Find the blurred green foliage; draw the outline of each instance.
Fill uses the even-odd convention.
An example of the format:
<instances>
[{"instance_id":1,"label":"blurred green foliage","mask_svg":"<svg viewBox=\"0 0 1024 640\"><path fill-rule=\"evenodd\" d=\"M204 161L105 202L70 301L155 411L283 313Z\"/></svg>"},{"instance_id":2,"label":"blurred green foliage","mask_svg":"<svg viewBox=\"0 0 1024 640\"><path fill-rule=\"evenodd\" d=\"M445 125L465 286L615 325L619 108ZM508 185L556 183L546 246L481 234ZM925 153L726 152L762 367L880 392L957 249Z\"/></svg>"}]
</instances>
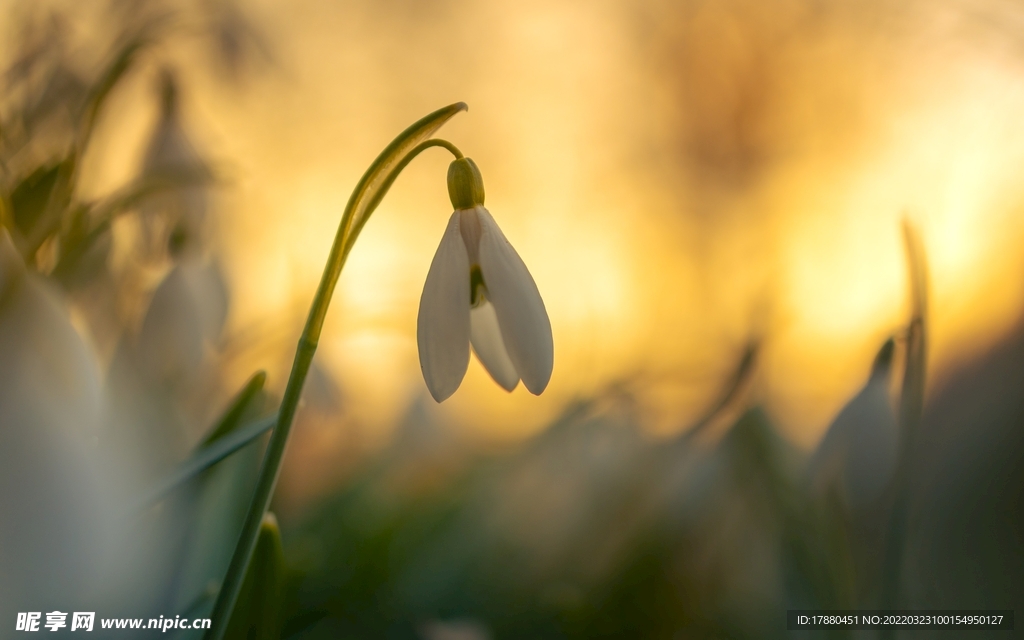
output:
<instances>
[{"instance_id":1,"label":"blurred green foliage","mask_svg":"<svg viewBox=\"0 0 1024 640\"><path fill-rule=\"evenodd\" d=\"M845 552L835 519L815 510L799 479L801 456L777 435L762 410L748 410L714 446L690 441L651 442L642 435L637 417L625 406L594 401L575 406L539 436L510 453L453 461L443 452L423 452L415 431L437 427L407 423L406 434L336 495L317 507L301 525L286 531L292 563L300 572L289 588L287 636L425 638L434 620L480 620L495 638L692 637L786 637L779 613L789 606L834 607L849 605L847 566L830 561L832 551Z\"/></svg>"}]
</instances>

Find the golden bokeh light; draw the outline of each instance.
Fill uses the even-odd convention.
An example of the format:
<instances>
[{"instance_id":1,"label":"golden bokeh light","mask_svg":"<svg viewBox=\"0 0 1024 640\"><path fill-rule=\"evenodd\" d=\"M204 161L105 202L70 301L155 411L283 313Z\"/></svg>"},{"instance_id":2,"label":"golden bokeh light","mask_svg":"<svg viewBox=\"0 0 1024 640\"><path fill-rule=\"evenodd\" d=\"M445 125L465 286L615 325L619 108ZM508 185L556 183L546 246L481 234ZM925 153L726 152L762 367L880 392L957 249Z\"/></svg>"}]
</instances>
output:
<instances>
[{"instance_id":1,"label":"golden bokeh light","mask_svg":"<svg viewBox=\"0 0 1024 640\"><path fill-rule=\"evenodd\" d=\"M474 360L461 390L435 412L483 439L512 440L537 430L568 401L634 375L648 376L638 388L657 432L671 432L709 403L749 339L762 342L761 372L755 393L794 439L808 447L864 379L877 346L906 320L907 279L899 223L906 216L922 229L932 278L933 371L991 343L1016 320L1022 305L1020 197L1014 175L1024 148L1019 118L1024 94L1014 82L1022 61L997 39L972 32L958 4L839 5L819 16L799 2L774 3L776 11L756 10L758 3L738 0L721 4L601 3L584 6L569 2L402 5L401 11L373 3L252 3L250 8L276 48L277 69L252 83L241 100L199 73L188 79L187 115L200 140L229 168L219 235L234 292L231 328L271 327L290 342L315 287L344 203L363 169L399 130L431 109L462 99L471 106L442 131L483 170L490 210L532 271L549 309L555 337L555 368L549 391L537 399L521 388L505 395ZM342 276L322 341L321 362L338 378L357 426L381 437L417 397L426 397L416 357L415 321L420 289L450 210L444 180L448 159L431 150L405 172L366 228ZM255 356L238 363L239 379L261 364ZM286 372L278 367L270 380L280 388Z\"/></svg>"}]
</instances>

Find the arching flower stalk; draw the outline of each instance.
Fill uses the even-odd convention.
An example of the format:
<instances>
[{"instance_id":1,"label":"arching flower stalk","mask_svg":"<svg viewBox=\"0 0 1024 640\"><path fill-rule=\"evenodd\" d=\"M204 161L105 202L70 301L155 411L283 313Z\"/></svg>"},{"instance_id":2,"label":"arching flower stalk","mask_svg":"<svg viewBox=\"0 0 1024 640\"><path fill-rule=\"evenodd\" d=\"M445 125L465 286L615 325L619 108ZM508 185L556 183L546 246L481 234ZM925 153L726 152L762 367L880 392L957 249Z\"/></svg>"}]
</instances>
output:
<instances>
[{"instance_id":1,"label":"arching flower stalk","mask_svg":"<svg viewBox=\"0 0 1024 640\"><path fill-rule=\"evenodd\" d=\"M436 146L446 148L457 158L449 172L449 190L456 209L427 277L418 328L421 362L428 387L437 401L450 396L460 384L467 367L470 341L487 370L505 389L513 389L521 378L529 390L538 395L547 385L552 365L551 333L546 311L528 271L483 206L483 186L475 166L452 143L430 137L453 116L468 107L460 102L431 113L405 130L382 152L358 182L346 206L294 358L293 365L241 534L211 616L213 624L205 639L220 640L225 633L277 481L291 426L321 333L327 309L343 265L359 233L401 171L423 150Z\"/></svg>"}]
</instances>

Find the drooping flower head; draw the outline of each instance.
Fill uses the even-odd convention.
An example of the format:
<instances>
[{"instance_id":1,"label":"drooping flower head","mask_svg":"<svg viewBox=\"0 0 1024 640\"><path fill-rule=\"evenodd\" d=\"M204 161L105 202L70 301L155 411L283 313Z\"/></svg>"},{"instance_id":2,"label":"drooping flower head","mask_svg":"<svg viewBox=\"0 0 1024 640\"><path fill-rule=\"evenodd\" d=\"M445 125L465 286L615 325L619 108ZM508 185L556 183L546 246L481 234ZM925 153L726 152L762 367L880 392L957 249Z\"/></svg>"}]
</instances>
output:
<instances>
[{"instance_id":1,"label":"drooping flower head","mask_svg":"<svg viewBox=\"0 0 1024 640\"><path fill-rule=\"evenodd\" d=\"M184 253L194 253L198 251L206 234L206 220L210 207L208 187L204 182L211 177L211 170L195 147L182 119L181 97L177 78L170 69L164 69L160 76L160 116L145 153L142 166L142 175L163 179L174 183L174 187L151 195L143 200L140 209L144 238L149 251L161 256L165 245L175 259Z\"/></svg>"},{"instance_id":2,"label":"drooping flower head","mask_svg":"<svg viewBox=\"0 0 1024 640\"><path fill-rule=\"evenodd\" d=\"M890 397L890 382L893 368L894 342L890 337L883 345L876 356L869 379L860 392L846 404L833 421L808 464L808 477L813 491L822 495L835 485L848 507L859 510L872 506L877 502L891 482L898 462L899 432L898 420Z\"/></svg>"},{"instance_id":3,"label":"drooping flower head","mask_svg":"<svg viewBox=\"0 0 1024 640\"><path fill-rule=\"evenodd\" d=\"M484 188L479 169L470 158L459 158L450 165L448 175L449 196L455 208L429 269L419 307L417 333L420 362L426 384L434 399L440 402L451 396L461 383L468 367L470 346L493 379L507 391L512 391L521 379L531 393L538 395L546 388L553 368L553 346L550 322L538 289L527 268L484 206Z\"/></svg>"}]
</instances>

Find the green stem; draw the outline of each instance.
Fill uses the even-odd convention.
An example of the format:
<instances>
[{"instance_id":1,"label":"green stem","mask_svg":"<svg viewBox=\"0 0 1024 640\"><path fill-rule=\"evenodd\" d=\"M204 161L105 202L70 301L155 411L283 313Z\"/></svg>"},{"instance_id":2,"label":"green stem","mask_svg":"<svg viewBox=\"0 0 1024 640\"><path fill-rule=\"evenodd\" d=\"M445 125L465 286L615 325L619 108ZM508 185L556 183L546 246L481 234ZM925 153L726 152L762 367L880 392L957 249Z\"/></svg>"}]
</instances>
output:
<instances>
[{"instance_id":1,"label":"green stem","mask_svg":"<svg viewBox=\"0 0 1024 640\"><path fill-rule=\"evenodd\" d=\"M463 103L456 103L430 114L409 127L384 149L357 184L347 204L304 329L299 341L290 376L287 383L275 427L269 441L252 499L230 564L211 616L212 627L206 636L206 640L220 640L225 633L259 534L260 527L271 500L279 474L289 435L305 381L314 356L330 301L345 260L363 226L399 174L413 157L430 146L443 146L458 157L462 155L451 143L439 140L429 140L430 136L454 115L468 107Z\"/></svg>"},{"instance_id":2,"label":"green stem","mask_svg":"<svg viewBox=\"0 0 1024 640\"><path fill-rule=\"evenodd\" d=\"M380 191L369 202L368 210L372 211L377 207L397 177L411 161L423 151L431 147L442 147L450 151L458 160L464 157L460 150L448 141L441 139L430 139L416 146L398 163L381 185ZM369 216L365 215L353 228L352 233L358 235Z\"/></svg>"}]
</instances>

